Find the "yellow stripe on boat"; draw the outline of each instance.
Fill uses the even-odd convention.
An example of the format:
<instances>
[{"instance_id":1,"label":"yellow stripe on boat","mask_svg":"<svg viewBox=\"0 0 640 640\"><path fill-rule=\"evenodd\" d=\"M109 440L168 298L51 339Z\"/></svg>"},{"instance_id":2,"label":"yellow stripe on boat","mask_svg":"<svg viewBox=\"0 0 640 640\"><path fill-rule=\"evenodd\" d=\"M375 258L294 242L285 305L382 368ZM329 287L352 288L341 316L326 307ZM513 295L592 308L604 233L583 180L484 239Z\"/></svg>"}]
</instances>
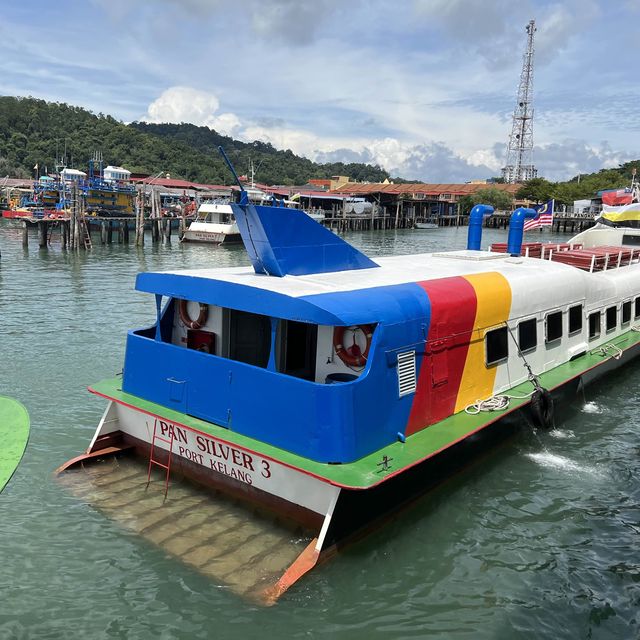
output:
<instances>
[{"instance_id":1,"label":"yellow stripe on boat","mask_svg":"<svg viewBox=\"0 0 640 640\"><path fill-rule=\"evenodd\" d=\"M501 274L493 272L463 276L474 288L477 300L476 313L473 331L456 404L455 412L461 411L470 404L480 399L484 399L493 395L497 367L486 367L484 337L486 330L502 324L508 319L511 306L511 288L506 278Z\"/></svg>"}]
</instances>

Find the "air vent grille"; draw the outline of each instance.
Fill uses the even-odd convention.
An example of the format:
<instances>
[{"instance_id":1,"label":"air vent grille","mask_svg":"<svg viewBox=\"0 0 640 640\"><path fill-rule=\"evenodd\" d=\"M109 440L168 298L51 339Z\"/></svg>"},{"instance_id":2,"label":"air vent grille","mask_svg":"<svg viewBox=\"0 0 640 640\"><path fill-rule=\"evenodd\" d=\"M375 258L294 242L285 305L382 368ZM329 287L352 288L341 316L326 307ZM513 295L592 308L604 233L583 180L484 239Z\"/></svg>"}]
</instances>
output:
<instances>
[{"instance_id":1,"label":"air vent grille","mask_svg":"<svg viewBox=\"0 0 640 640\"><path fill-rule=\"evenodd\" d=\"M415 351L408 351L410 352L398 353L397 356L397 366L398 380L399 398L415 392L416 388L416 376Z\"/></svg>"}]
</instances>

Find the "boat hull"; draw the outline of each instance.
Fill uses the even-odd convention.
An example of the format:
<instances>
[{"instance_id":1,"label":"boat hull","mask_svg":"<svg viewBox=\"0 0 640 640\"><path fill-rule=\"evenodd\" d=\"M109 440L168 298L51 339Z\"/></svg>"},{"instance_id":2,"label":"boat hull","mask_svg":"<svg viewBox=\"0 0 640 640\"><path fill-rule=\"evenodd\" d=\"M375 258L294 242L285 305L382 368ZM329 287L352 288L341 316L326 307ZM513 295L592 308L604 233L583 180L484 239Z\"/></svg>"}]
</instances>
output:
<instances>
[{"instance_id":1,"label":"boat hull","mask_svg":"<svg viewBox=\"0 0 640 640\"><path fill-rule=\"evenodd\" d=\"M167 465L171 456L171 473L181 475L209 487L226 492L237 498L262 505L309 528L318 528L340 489L322 479L302 472L273 458L262 455L255 451L215 437L164 416L155 415L112 400L86 453L97 458L102 450L132 450L149 461L152 441L154 445L153 459ZM75 459L60 469L73 467L80 459Z\"/></svg>"},{"instance_id":2,"label":"boat hull","mask_svg":"<svg viewBox=\"0 0 640 640\"><path fill-rule=\"evenodd\" d=\"M184 232L183 241L188 242L212 244L218 245L225 244L241 243L241 235L238 233L228 233L204 231L194 231L188 230Z\"/></svg>"}]
</instances>

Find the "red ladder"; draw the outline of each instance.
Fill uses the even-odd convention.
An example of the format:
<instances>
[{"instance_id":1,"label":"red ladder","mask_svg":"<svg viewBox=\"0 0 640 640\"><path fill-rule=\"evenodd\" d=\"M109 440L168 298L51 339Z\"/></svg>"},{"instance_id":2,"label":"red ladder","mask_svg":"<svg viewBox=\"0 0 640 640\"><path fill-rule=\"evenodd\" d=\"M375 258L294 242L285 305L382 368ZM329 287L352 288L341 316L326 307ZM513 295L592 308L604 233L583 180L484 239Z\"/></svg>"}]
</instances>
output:
<instances>
[{"instance_id":1,"label":"red ladder","mask_svg":"<svg viewBox=\"0 0 640 640\"><path fill-rule=\"evenodd\" d=\"M164 498L166 499L168 491L168 486L170 474L173 444L175 436L173 429L169 429L170 437L168 438L157 434L157 427L158 421L157 418L154 422L154 428L150 452L148 472L147 489L151 480L151 471L154 464L166 470ZM167 465L161 462L153 457L155 446L157 440L161 441L169 445Z\"/></svg>"}]
</instances>

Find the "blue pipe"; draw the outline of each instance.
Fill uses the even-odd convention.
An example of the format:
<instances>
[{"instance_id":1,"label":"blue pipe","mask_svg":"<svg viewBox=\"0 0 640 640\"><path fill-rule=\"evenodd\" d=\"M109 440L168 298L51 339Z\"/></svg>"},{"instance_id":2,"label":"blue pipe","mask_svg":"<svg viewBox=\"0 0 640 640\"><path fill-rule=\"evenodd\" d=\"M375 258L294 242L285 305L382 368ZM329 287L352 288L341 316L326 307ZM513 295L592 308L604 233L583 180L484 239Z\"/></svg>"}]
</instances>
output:
<instances>
[{"instance_id":1,"label":"blue pipe","mask_svg":"<svg viewBox=\"0 0 640 640\"><path fill-rule=\"evenodd\" d=\"M509 226L509 230L507 248L507 253L513 256L519 256L521 253L521 249L523 234L524 220L534 218L538 215L536 211L530 208L520 207L514 211L510 219Z\"/></svg>"},{"instance_id":2,"label":"blue pipe","mask_svg":"<svg viewBox=\"0 0 640 640\"><path fill-rule=\"evenodd\" d=\"M482 204L476 204L471 210L469 218L469 224L467 250L481 250L481 245L482 229L483 219L485 215L489 216L494 212L494 208L490 205Z\"/></svg>"}]
</instances>

